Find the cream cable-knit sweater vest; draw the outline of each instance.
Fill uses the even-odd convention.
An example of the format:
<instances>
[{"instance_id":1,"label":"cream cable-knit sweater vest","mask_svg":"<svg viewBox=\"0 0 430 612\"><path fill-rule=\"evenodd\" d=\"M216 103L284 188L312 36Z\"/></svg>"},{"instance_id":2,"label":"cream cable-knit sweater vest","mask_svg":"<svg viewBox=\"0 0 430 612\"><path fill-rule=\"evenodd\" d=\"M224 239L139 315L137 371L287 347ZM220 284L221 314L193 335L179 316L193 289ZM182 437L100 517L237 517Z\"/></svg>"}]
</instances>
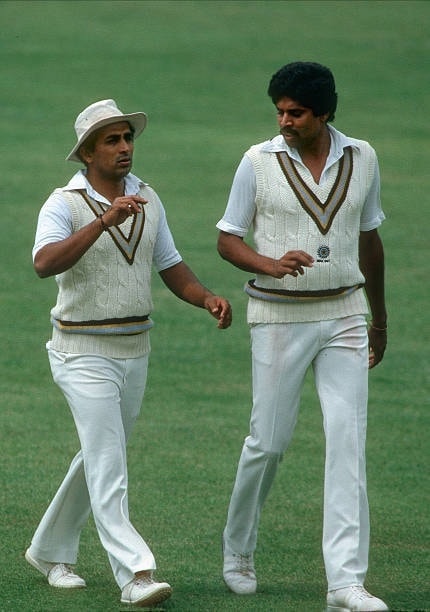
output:
<instances>
[{"instance_id":1,"label":"cream cable-knit sweater vest","mask_svg":"<svg viewBox=\"0 0 430 612\"><path fill-rule=\"evenodd\" d=\"M266 289L291 292L316 297L295 302L284 303L250 297L248 308L248 319L249 323L268 322L285 322L323 320L367 312L367 305L362 288L336 297L318 297L329 290L354 287L364 283L364 278L359 268L358 257L358 241L360 229L360 217L364 202L374 176L376 160L374 150L365 141L356 141L358 146L346 149L343 159L329 168L327 181L321 185L315 183L309 171L303 166L295 163L283 153L277 154L260 151L260 145L255 145L246 152L255 169L257 190L256 199L257 211L254 222L254 241L256 250L270 257L279 258L288 250L302 250L312 255L315 260L313 267L305 269L305 274L296 278L290 275L280 279L260 274L256 276L255 285Z\"/></svg>"},{"instance_id":2,"label":"cream cable-knit sweater vest","mask_svg":"<svg viewBox=\"0 0 430 612\"><path fill-rule=\"evenodd\" d=\"M151 282L152 255L158 228L160 211L157 197L151 197L152 189L146 185L139 193L149 201L144 207L144 213L129 217L125 222L110 232L106 230L72 268L56 276L59 291L56 304L51 311L51 319L54 326L51 347L60 351L75 353L97 353L119 358L136 357L150 351L148 330L152 323L148 317L152 309ZM77 231L92 221L103 209L100 204L77 192L62 192L71 208L73 231ZM143 221L143 229L138 226Z\"/></svg>"}]
</instances>

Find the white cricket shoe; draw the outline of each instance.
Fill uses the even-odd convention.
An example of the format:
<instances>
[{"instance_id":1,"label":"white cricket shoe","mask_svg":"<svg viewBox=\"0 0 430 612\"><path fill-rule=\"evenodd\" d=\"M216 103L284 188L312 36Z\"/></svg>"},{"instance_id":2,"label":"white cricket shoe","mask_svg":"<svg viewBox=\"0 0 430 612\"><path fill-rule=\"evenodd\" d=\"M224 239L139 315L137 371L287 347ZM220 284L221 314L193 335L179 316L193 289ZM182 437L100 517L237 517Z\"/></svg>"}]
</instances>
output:
<instances>
[{"instance_id":1,"label":"white cricket shoe","mask_svg":"<svg viewBox=\"0 0 430 612\"><path fill-rule=\"evenodd\" d=\"M125 586L122 591L121 599L121 603L133 604L142 607L148 607L153 606L169 598L172 592L171 586L167 583L160 583L153 580L152 573L149 572L147 576L141 576L137 577Z\"/></svg>"},{"instance_id":2,"label":"white cricket shoe","mask_svg":"<svg viewBox=\"0 0 430 612\"><path fill-rule=\"evenodd\" d=\"M45 576L46 576L50 585L59 588L82 588L86 586L85 580L73 572L73 571L67 564L61 563L54 563L48 562L32 557L28 549L25 554L25 558L29 564L35 568Z\"/></svg>"},{"instance_id":3,"label":"white cricket shoe","mask_svg":"<svg viewBox=\"0 0 430 612\"><path fill-rule=\"evenodd\" d=\"M380 599L372 595L365 590L363 586L357 585L350 587L329 591L327 595L327 612L377 612L389 610L385 603Z\"/></svg>"},{"instance_id":4,"label":"white cricket shoe","mask_svg":"<svg viewBox=\"0 0 430 612\"><path fill-rule=\"evenodd\" d=\"M244 554L230 554L224 553L223 577L225 582L229 589L233 592L240 595L244 595L255 594L257 587L257 582L252 553Z\"/></svg>"}]
</instances>

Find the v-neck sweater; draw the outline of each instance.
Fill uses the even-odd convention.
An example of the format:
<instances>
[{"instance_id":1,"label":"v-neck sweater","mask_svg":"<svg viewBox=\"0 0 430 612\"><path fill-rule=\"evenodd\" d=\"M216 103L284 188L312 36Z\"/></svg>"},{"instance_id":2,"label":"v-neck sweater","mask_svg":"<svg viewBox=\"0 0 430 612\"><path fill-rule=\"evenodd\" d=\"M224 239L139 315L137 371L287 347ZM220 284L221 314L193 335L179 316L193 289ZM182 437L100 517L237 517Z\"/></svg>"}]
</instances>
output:
<instances>
[{"instance_id":1,"label":"v-neck sweater","mask_svg":"<svg viewBox=\"0 0 430 612\"><path fill-rule=\"evenodd\" d=\"M259 145L252 146L246 153L254 168L256 179L256 214L254 220L254 241L256 250L264 255L278 259L287 251L302 250L312 255L315 260L313 267L305 269L305 274L294 277L287 274L282 280L260 274L256 275L255 286L271 290L311 296L313 291L316 298L294 302L286 302L250 297L248 308L248 323L324 320L356 314L365 314L368 310L363 290L359 288L345 295L321 297L322 292L344 287L353 288L364 284L364 278L359 268L358 245L360 230L360 217L367 193L373 180L375 168L375 151L366 143L360 140L360 146L345 149L343 157L329 168L327 178L322 185L315 182L310 172L304 165L295 163L286 153L279 154L262 151Z\"/></svg>"}]
</instances>

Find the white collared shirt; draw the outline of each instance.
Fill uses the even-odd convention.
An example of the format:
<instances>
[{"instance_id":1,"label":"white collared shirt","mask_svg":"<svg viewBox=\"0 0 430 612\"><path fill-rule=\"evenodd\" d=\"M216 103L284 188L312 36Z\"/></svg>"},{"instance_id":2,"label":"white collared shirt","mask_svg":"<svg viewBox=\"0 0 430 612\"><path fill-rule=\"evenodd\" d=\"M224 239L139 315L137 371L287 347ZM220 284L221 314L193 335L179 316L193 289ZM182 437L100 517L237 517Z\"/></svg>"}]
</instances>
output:
<instances>
[{"instance_id":1,"label":"white collared shirt","mask_svg":"<svg viewBox=\"0 0 430 612\"><path fill-rule=\"evenodd\" d=\"M109 206L110 202L103 196L94 190L86 177L85 170L80 169L71 179L67 185L51 194L40 210L32 254L34 260L35 255L43 246L66 239L72 234L72 218L70 208L65 198L61 196L61 191L84 189L90 197ZM161 211L159 227L153 255L153 263L157 271L164 270L182 261L181 257L175 246L173 238L168 225L164 208L160 201ZM145 183L130 172L125 178L125 195L135 195Z\"/></svg>"},{"instance_id":2,"label":"white collared shirt","mask_svg":"<svg viewBox=\"0 0 430 612\"><path fill-rule=\"evenodd\" d=\"M244 155L238 167L234 177L225 212L222 218L216 226L219 230L242 237L245 237L252 225L256 210L255 200L256 196L256 179L254 169L248 156ZM376 167L375 175L364 205L361 217L360 226L360 231L369 231L378 227L386 217L381 209L380 194L380 181L378 165ZM344 148L348 146L359 148L360 141L346 136L328 124L331 140L330 151L319 182L322 186L327 179L327 170L343 156ZM296 149L289 147L281 134L261 144L261 151L274 153L285 150L293 160L305 168L300 156Z\"/></svg>"}]
</instances>

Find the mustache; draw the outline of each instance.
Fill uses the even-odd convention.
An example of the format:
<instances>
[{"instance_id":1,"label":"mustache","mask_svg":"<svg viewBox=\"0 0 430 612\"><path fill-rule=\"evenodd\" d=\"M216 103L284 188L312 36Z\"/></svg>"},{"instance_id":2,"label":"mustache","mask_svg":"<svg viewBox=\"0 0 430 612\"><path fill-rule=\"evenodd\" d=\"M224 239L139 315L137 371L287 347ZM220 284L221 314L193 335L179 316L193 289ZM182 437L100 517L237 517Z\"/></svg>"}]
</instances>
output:
<instances>
[{"instance_id":1,"label":"mustache","mask_svg":"<svg viewBox=\"0 0 430 612\"><path fill-rule=\"evenodd\" d=\"M297 135L297 132L293 130L285 128L281 128L280 130L280 134L283 135Z\"/></svg>"}]
</instances>

